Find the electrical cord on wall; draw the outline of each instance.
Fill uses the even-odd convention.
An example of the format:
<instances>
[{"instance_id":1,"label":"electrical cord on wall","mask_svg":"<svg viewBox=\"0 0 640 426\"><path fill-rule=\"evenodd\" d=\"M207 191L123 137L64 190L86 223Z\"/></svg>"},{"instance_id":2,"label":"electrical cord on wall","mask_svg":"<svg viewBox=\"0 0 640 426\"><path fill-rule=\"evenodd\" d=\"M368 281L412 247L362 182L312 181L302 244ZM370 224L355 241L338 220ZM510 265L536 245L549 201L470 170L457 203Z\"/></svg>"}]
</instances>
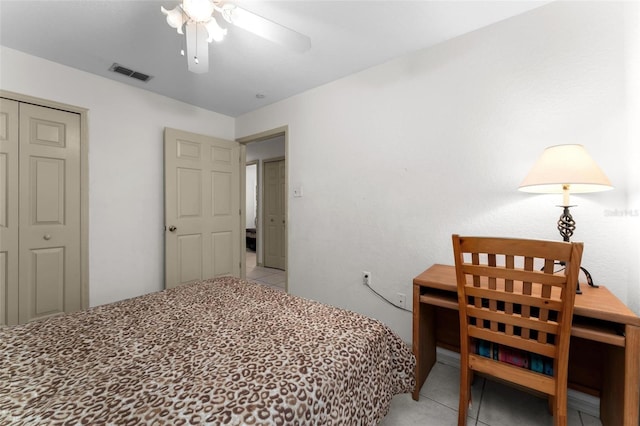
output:
<instances>
[{"instance_id":1,"label":"electrical cord on wall","mask_svg":"<svg viewBox=\"0 0 640 426\"><path fill-rule=\"evenodd\" d=\"M398 306L394 303L379 293L374 289L367 283L365 283L365 287L366 286L375 294L380 298L391 305L400 310L401 310L412 313L412 310L411 310Z\"/></svg>"}]
</instances>

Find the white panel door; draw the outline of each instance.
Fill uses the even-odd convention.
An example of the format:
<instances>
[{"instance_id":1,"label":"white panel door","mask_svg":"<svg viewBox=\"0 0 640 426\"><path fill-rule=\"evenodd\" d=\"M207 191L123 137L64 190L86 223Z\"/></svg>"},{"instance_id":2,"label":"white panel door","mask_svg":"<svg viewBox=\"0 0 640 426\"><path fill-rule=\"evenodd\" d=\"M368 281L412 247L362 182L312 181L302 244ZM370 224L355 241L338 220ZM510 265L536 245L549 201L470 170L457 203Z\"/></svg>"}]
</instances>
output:
<instances>
[{"instance_id":1,"label":"white panel door","mask_svg":"<svg viewBox=\"0 0 640 426\"><path fill-rule=\"evenodd\" d=\"M19 266L19 319L20 323L81 309L80 212L80 118L78 114L22 103L19 107L20 166L19 171L20 205Z\"/></svg>"},{"instance_id":2,"label":"white panel door","mask_svg":"<svg viewBox=\"0 0 640 426\"><path fill-rule=\"evenodd\" d=\"M167 128L164 135L165 153L165 287L170 288L181 284L224 275L240 276L240 232L239 143Z\"/></svg>"},{"instance_id":3,"label":"white panel door","mask_svg":"<svg viewBox=\"0 0 640 426\"><path fill-rule=\"evenodd\" d=\"M264 168L264 246L264 266L285 270L285 205L284 201L285 185L285 160L279 160L277 161L264 161Z\"/></svg>"},{"instance_id":4,"label":"white panel door","mask_svg":"<svg viewBox=\"0 0 640 426\"><path fill-rule=\"evenodd\" d=\"M18 123L19 102L0 98L0 325L18 324L18 273L19 267L18 258L19 224L18 184L19 180L18 171L19 140Z\"/></svg>"}]
</instances>

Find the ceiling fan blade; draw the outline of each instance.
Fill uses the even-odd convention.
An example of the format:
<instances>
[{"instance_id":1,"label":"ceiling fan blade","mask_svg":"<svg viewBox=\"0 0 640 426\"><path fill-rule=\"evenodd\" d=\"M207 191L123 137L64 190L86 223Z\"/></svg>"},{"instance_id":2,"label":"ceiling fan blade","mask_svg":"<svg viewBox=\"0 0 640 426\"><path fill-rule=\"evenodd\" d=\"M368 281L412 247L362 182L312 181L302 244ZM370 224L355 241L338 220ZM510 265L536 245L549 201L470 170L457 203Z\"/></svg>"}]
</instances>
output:
<instances>
[{"instance_id":1,"label":"ceiling fan blade","mask_svg":"<svg viewBox=\"0 0 640 426\"><path fill-rule=\"evenodd\" d=\"M186 40L187 54L188 70L195 73L206 73L209 67L208 60L208 54L209 44L207 41L207 32L205 27L198 23L193 22L189 22L185 25L186 29Z\"/></svg>"},{"instance_id":2,"label":"ceiling fan blade","mask_svg":"<svg viewBox=\"0 0 640 426\"><path fill-rule=\"evenodd\" d=\"M244 29L273 42L283 45L299 52L303 52L311 49L311 41L309 37L253 13L247 10L232 4L224 4L219 10L226 21L234 25Z\"/></svg>"}]
</instances>

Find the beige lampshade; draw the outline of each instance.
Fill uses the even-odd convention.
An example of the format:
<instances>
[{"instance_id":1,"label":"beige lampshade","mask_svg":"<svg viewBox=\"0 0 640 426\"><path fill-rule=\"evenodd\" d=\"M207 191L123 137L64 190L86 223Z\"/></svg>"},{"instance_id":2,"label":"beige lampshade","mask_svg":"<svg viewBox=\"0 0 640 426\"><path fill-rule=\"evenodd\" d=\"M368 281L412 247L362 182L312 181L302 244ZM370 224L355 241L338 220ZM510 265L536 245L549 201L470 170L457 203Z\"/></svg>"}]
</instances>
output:
<instances>
[{"instance_id":1,"label":"beige lampshade","mask_svg":"<svg viewBox=\"0 0 640 426\"><path fill-rule=\"evenodd\" d=\"M563 189L575 193L584 193L605 191L613 188L608 178L591 157L582 145L574 144L558 145L546 148L529 173L520 185L518 190L533 193L563 193Z\"/></svg>"}]
</instances>

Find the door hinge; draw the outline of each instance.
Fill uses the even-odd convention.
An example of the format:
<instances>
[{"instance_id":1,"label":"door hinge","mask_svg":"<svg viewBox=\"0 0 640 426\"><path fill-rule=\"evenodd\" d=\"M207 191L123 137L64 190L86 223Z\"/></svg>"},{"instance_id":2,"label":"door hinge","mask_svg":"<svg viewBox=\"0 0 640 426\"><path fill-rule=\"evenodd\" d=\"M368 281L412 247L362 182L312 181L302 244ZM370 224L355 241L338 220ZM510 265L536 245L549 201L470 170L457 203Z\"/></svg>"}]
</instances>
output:
<instances>
[{"instance_id":1,"label":"door hinge","mask_svg":"<svg viewBox=\"0 0 640 426\"><path fill-rule=\"evenodd\" d=\"M241 212L242 212L240 208L239 210L239 214L241 217Z\"/></svg>"}]
</instances>

